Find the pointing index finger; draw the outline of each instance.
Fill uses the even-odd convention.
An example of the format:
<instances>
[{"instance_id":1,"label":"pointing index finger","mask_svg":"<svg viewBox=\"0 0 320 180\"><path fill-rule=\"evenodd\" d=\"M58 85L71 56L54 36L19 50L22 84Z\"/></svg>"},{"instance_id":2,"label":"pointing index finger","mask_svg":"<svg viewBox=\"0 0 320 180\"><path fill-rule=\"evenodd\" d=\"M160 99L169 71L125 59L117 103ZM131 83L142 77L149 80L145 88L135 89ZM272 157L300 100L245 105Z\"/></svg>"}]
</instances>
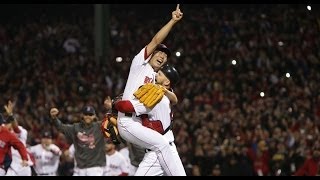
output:
<instances>
[{"instance_id":1,"label":"pointing index finger","mask_svg":"<svg viewBox=\"0 0 320 180\"><path fill-rule=\"evenodd\" d=\"M181 4L177 4L176 10L178 10L180 5Z\"/></svg>"}]
</instances>

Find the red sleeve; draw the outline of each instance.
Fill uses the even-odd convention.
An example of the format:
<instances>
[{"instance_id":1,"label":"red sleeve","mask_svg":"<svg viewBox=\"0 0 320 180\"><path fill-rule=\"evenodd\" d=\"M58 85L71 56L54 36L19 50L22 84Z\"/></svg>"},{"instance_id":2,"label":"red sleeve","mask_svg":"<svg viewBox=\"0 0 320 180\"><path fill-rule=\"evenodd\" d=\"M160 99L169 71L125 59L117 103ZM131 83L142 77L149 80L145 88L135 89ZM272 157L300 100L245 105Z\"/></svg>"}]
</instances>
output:
<instances>
[{"instance_id":1,"label":"red sleeve","mask_svg":"<svg viewBox=\"0 0 320 180\"><path fill-rule=\"evenodd\" d=\"M122 100L115 103L115 105L116 110L117 110L123 113L131 113L135 112L134 108L131 102L127 100Z\"/></svg>"},{"instance_id":2,"label":"red sleeve","mask_svg":"<svg viewBox=\"0 0 320 180\"><path fill-rule=\"evenodd\" d=\"M8 138L10 145L14 147L16 149L17 149L23 160L28 160L27 152L26 148L23 144L17 137L7 130L5 130L6 135Z\"/></svg>"}]
</instances>

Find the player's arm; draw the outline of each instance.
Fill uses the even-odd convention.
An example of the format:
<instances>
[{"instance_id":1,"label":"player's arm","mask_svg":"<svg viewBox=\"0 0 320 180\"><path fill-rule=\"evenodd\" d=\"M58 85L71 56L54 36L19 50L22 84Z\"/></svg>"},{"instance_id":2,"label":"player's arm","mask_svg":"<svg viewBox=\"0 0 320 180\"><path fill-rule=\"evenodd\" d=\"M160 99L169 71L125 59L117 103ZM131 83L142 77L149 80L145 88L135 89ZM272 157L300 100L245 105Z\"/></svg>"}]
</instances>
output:
<instances>
[{"instance_id":1,"label":"player's arm","mask_svg":"<svg viewBox=\"0 0 320 180\"><path fill-rule=\"evenodd\" d=\"M4 106L5 109L8 116L7 122L8 120L9 124L10 122L15 133L20 134L21 132L18 126L18 122L16 120L13 115L13 111L14 105L12 101L10 99L7 104L7 105Z\"/></svg>"},{"instance_id":2,"label":"player's arm","mask_svg":"<svg viewBox=\"0 0 320 180\"><path fill-rule=\"evenodd\" d=\"M49 151L50 151L56 156L60 157L62 154L62 152L59 147L53 144L52 143L49 147Z\"/></svg>"},{"instance_id":3,"label":"player's arm","mask_svg":"<svg viewBox=\"0 0 320 180\"><path fill-rule=\"evenodd\" d=\"M4 134L9 140L10 145L16 149L19 153L23 161L22 160L22 165L25 166L26 166L29 164L27 163L28 159L28 155L27 150L26 148L20 140L13 134L7 130L4 130L5 134Z\"/></svg>"},{"instance_id":4,"label":"player's arm","mask_svg":"<svg viewBox=\"0 0 320 180\"><path fill-rule=\"evenodd\" d=\"M59 110L56 108L51 108L50 112L50 116L53 122L53 123L57 129L63 133L66 137L69 140L73 139L73 135L74 129L72 125L63 124L58 118Z\"/></svg>"},{"instance_id":5,"label":"player's arm","mask_svg":"<svg viewBox=\"0 0 320 180\"><path fill-rule=\"evenodd\" d=\"M173 27L178 21L182 19L183 14L180 9L178 4L175 10L175 11L172 12L172 17L169 22L162 27L152 39L150 43L146 46L146 50L147 56L145 57L149 57L154 51L158 44L162 43L162 42L167 36Z\"/></svg>"},{"instance_id":6,"label":"player's arm","mask_svg":"<svg viewBox=\"0 0 320 180\"><path fill-rule=\"evenodd\" d=\"M111 113L112 107L112 100L110 96L106 96L108 97L104 100L104 106L107 111Z\"/></svg>"},{"instance_id":7,"label":"player's arm","mask_svg":"<svg viewBox=\"0 0 320 180\"><path fill-rule=\"evenodd\" d=\"M170 90L169 90L165 88L165 94L163 95L167 96L170 101L170 102L172 105L176 105L178 103L178 99L175 93Z\"/></svg>"},{"instance_id":8,"label":"player's arm","mask_svg":"<svg viewBox=\"0 0 320 180\"><path fill-rule=\"evenodd\" d=\"M116 110L121 112L124 113L131 113L135 112L135 110L132 104L129 100L120 100L116 102L115 105L114 104Z\"/></svg>"}]
</instances>

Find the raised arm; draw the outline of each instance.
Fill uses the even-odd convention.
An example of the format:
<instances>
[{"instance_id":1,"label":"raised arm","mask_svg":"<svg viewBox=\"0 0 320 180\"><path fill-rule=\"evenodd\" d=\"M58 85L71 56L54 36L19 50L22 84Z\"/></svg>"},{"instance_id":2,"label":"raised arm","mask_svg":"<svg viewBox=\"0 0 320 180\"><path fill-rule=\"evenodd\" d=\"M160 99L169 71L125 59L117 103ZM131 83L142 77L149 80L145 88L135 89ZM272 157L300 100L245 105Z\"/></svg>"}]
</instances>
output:
<instances>
[{"instance_id":1,"label":"raised arm","mask_svg":"<svg viewBox=\"0 0 320 180\"><path fill-rule=\"evenodd\" d=\"M7 105L4 106L5 109L8 116L8 117L7 121L11 123L12 127L12 129L13 129L15 133L20 134L21 132L18 126L18 123L16 119L14 118L13 113L14 103L10 100L9 100Z\"/></svg>"},{"instance_id":2,"label":"raised arm","mask_svg":"<svg viewBox=\"0 0 320 180\"><path fill-rule=\"evenodd\" d=\"M152 39L150 43L148 44L146 50L147 48L147 57L153 53L158 44L162 43L162 42L167 36L175 24L182 19L183 15L179 7L179 4L177 4L176 8L172 13L172 17L169 22L162 27Z\"/></svg>"},{"instance_id":3,"label":"raised arm","mask_svg":"<svg viewBox=\"0 0 320 180\"><path fill-rule=\"evenodd\" d=\"M52 120L54 125L56 126L59 131L63 131L62 132L66 137L70 142L73 139L74 129L73 125L71 125L63 124L58 118L59 110L56 108L51 108L50 112L50 116Z\"/></svg>"}]
</instances>

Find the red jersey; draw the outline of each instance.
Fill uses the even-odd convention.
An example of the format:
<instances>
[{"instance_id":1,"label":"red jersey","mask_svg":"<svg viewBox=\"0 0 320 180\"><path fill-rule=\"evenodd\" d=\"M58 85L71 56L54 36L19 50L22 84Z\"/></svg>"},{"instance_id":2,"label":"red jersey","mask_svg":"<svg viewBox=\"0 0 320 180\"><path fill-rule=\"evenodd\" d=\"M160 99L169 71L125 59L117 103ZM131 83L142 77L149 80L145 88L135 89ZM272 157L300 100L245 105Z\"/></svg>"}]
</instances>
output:
<instances>
[{"instance_id":1,"label":"red jersey","mask_svg":"<svg viewBox=\"0 0 320 180\"><path fill-rule=\"evenodd\" d=\"M28 160L26 147L23 144L17 137L6 128L4 127L0 127L0 167L2 167L4 162L4 159L7 154L10 154L11 156L11 152L10 150L11 146L18 150L23 160Z\"/></svg>"}]
</instances>

